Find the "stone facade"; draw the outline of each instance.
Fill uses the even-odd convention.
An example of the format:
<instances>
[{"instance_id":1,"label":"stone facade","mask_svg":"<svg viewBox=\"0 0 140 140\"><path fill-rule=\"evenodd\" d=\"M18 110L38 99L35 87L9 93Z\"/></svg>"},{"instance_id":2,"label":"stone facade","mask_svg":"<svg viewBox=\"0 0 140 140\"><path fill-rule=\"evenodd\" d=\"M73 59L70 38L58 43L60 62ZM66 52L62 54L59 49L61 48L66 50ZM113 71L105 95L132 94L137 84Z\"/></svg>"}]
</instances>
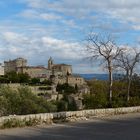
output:
<instances>
[{"instance_id":1,"label":"stone facade","mask_svg":"<svg viewBox=\"0 0 140 140\"><path fill-rule=\"evenodd\" d=\"M54 66L53 64L52 70L55 75L55 72L62 72L62 75L67 76L65 75L72 74L72 66L71 65L63 64L55 64Z\"/></svg>"},{"instance_id":2,"label":"stone facade","mask_svg":"<svg viewBox=\"0 0 140 140\"><path fill-rule=\"evenodd\" d=\"M46 68L42 66L27 66L27 60L23 58L17 58L17 59L6 61L4 61L4 73L6 74L10 72L14 71L18 73L26 73L32 78L44 78L48 79L52 73L52 71L47 69L48 68Z\"/></svg>"},{"instance_id":3,"label":"stone facade","mask_svg":"<svg viewBox=\"0 0 140 140\"><path fill-rule=\"evenodd\" d=\"M83 78L78 76L72 75L72 67L71 65L63 64L54 64L54 62L52 58L50 56L50 59L48 61L48 68L47 68L43 66L27 66L27 60L23 58L18 58L13 60L5 61L4 64L4 73L7 74L9 72L14 71L18 73L26 73L32 78L40 78L41 80L48 79L52 78L50 79L52 80L54 84L58 84L58 83L62 84L67 83L73 86L77 85L80 86L84 84L85 84L85 82Z\"/></svg>"},{"instance_id":4,"label":"stone facade","mask_svg":"<svg viewBox=\"0 0 140 140\"><path fill-rule=\"evenodd\" d=\"M12 71L15 71L16 72L18 67L23 67L27 66L27 60L23 58L17 58L17 59L6 61L4 61L4 73L6 74Z\"/></svg>"},{"instance_id":5,"label":"stone facade","mask_svg":"<svg viewBox=\"0 0 140 140\"><path fill-rule=\"evenodd\" d=\"M85 85L86 83L84 79L85 78L83 78L79 76L69 75L65 75L67 76L53 76L51 79L54 84L59 84L57 83L62 84L67 83L72 86L78 85L77 86L79 87Z\"/></svg>"},{"instance_id":6,"label":"stone facade","mask_svg":"<svg viewBox=\"0 0 140 140\"><path fill-rule=\"evenodd\" d=\"M4 74L4 67L1 63L0 65L0 76L3 76Z\"/></svg>"},{"instance_id":7,"label":"stone facade","mask_svg":"<svg viewBox=\"0 0 140 140\"><path fill-rule=\"evenodd\" d=\"M59 84L63 84L67 82L67 78L63 76L53 76L52 75L51 80L56 86L59 82Z\"/></svg>"},{"instance_id":8,"label":"stone facade","mask_svg":"<svg viewBox=\"0 0 140 140\"><path fill-rule=\"evenodd\" d=\"M68 77L67 75L67 83L73 86L75 86L77 83L78 86L86 84L85 83L84 77L83 79L82 77L75 75L77 76L73 75L69 75Z\"/></svg>"},{"instance_id":9,"label":"stone facade","mask_svg":"<svg viewBox=\"0 0 140 140\"><path fill-rule=\"evenodd\" d=\"M72 74L72 66L71 65L63 64L54 64L53 60L50 56L50 59L48 61L48 69L52 70L53 75L57 75L55 74L60 75L66 76L68 74Z\"/></svg>"},{"instance_id":10,"label":"stone facade","mask_svg":"<svg viewBox=\"0 0 140 140\"><path fill-rule=\"evenodd\" d=\"M49 78L52 73L51 71L46 68L42 66L36 66L34 67L28 66L24 67L18 67L17 70L18 73L26 73L32 78L45 78L49 79Z\"/></svg>"}]
</instances>

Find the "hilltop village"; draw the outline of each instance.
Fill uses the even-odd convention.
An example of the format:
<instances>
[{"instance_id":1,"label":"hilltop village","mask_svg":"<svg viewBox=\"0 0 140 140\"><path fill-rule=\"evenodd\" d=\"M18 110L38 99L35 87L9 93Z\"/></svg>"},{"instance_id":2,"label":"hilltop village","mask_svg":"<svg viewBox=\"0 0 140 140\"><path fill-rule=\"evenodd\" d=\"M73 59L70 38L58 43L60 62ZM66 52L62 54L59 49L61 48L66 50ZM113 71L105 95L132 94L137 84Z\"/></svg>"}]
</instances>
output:
<instances>
[{"instance_id":1,"label":"hilltop village","mask_svg":"<svg viewBox=\"0 0 140 140\"><path fill-rule=\"evenodd\" d=\"M46 100L50 101L55 100L60 100L62 99L64 95L63 93L66 88L66 86L69 90L67 96L68 102L70 103L74 102L76 104L76 108L79 109L83 109L82 102L83 95L89 93L89 89L86 82L83 78L78 75L74 75L72 71L72 65L64 64L55 64L52 58L50 57L48 61L48 67L40 66L28 66L27 60L23 58L19 58L12 60L4 61L4 67L1 67L0 72L1 75L7 75L10 73L14 72L17 74L27 74L30 78L31 79L37 79L40 81L39 82L34 84L20 83L12 83L10 80L10 83L6 84L5 83L2 85L7 85L12 88L16 90L19 86L26 86L31 89L33 93L39 96L42 96L47 99Z\"/></svg>"}]
</instances>

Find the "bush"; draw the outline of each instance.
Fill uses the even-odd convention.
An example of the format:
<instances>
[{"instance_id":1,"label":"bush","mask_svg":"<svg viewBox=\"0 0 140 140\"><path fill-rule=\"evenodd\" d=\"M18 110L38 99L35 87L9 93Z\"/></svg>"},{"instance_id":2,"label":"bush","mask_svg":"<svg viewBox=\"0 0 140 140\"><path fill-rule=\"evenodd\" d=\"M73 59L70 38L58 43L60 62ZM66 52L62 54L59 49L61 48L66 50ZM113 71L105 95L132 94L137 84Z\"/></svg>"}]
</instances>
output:
<instances>
[{"instance_id":1,"label":"bush","mask_svg":"<svg viewBox=\"0 0 140 140\"><path fill-rule=\"evenodd\" d=\"M67 94L68 95L69 94L76 93L76 91L75 87L68 85L70 84L64 83L66 84L58 84L56 88L57 91L62 94Z\"/></svg>"},{"instance_id":2,"label":"bush","mask_svg":"<svg viewBox=\"0 0 140 140\"><path fill-rule=\"evenodd\" d=\"M63 111L67 111L68 109L68 102L64 101L65 100L61 100L57 102L57 110L58 112Z\"/></svg>"},{"instance_id":3,"label":"bush","mask_svg":"<svg viewBox=\"0 0 140 140\"><path fill-rule=\"evenodd\" d=\"M20 120L16 119L12 118L14 119L9 119L5 120L1 127L2 129L7 128L21 127L24 127L25 126L25 122L21 122Z\"/></svg>"},{"instance_id":4,"label":"bush","mask_svg":"<svg viewBox=\"0 0 140 140\"><path fill-rule=\"evenodd\" d=\"M2 129L9 128L21 127L30 126L35 126L41 124L41 120L36 118L29 118L28 120L24 119L25 120L20 120L15 118L11 118L6 120L5 120L1 127Z\"/></svg>"},{"instance_id":5,"label":"bush","mask_svg":"<svg viewBox=\"0 0 140 140\"><path fill-rule=\"evenodd\" d=\"M128 103L129 106L139 106L140 104L140 98L138 97L131 97Z\"/></svg>"},{"instance_id":6,"label":"bush","mask_svg":"<svg viewBox=\"0 0 140 140\"><path fill-rule=\"evenodd\" d=\"M38 78L32 78L30 82L31 85L39 85L40 83L40 79Z\"/></svg>"},{"instance_id":7,"label":"bush","mask_svg":"<svg viewBox=\"0 0 140 140\"><path fill-rule=\"evenodd\" d=\"M107 97L103 94L98 94L96 95L90 94L86 95L84 97L83 103L85 107L85 109L90 109L103 108L107 107L108 101L107 102Z\"/></svg>"},{"instance_id":8,"label":"bush","mask_svg":"<svg viewBox=\"0 0 140 140\"><path fill-rule=\"evenodd\" d=\"M41 82L41 84L46 85L52 85L52 81L48 80L45 79L45 80Z\"/></svg>"},{"instance_id":9,"label":"bush","mask_svg":"<svg viewBox=\"0 0 140 140\"><path fill-rule=\"evenodd\" d=\"M39 90L51 90L51 87L39 87Z\"/></svg>"},{"instance_id":10,"label":"bush","mask_svg":"<svg viewBox=\"0 0 140 140\"><path fill-rule=\"evenodd\" d=\"M19 90L14 90L8 87L0 87L0 106L1 110L0 112L0 116L7 115L15 115L13 114L20 115L32 114L39 113L53 112L57 111L57 105L53 102L48 102L45 98L41 97L39 97L33 94L28 88L24 87L17 89Z\"/></svg>"}]
</instances>

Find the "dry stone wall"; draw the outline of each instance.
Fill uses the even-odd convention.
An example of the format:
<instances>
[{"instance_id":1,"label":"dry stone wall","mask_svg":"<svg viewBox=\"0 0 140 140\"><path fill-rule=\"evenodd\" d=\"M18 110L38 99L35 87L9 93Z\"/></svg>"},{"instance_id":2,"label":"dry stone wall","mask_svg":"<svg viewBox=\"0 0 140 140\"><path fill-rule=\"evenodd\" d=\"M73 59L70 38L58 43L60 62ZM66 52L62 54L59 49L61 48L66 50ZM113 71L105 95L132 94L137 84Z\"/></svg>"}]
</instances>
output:
<instances>
[{"instance_id":1,"label":"dry stone wall","mask_svg":"<svg viewBox=\"0 0 140 140\"><path fill-rule=\"evenodd\" d=\"M124 114L129 113L140 112L140 106L136 106L138 107L128 107L116 108L100 109L94 109L88 110L74 111L64 112L48 113L37 114L25 115L12 115L8 116L0 117L0 126L3 126L4 123L9 120L11 121L13 120L17 120L21 122L24 121L24 122L28 122L32 120L35 120L40 122L36 124L48 123L46 124L48 124L59 121L75 121L84 119L84 120L91 117L98 117L110 115Z\"/></svg>"}]
</instances>

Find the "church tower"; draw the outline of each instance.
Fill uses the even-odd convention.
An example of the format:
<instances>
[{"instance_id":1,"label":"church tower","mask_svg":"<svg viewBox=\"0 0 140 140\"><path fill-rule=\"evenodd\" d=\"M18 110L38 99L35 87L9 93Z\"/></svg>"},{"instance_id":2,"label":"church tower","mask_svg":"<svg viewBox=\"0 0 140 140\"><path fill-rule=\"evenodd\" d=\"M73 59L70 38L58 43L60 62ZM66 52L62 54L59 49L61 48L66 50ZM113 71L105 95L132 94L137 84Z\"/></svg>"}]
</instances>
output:
<instances>
[{"instance_id":1,"label":"church tower","mask_svg":"<svg viewBox=\"0 0 140 140\"><path fill-rule=\"evenodd\" d=\"M48 69L51 70L53 66L53 60L51 56L48 61Z\"/></svg>"}]
</instances>

